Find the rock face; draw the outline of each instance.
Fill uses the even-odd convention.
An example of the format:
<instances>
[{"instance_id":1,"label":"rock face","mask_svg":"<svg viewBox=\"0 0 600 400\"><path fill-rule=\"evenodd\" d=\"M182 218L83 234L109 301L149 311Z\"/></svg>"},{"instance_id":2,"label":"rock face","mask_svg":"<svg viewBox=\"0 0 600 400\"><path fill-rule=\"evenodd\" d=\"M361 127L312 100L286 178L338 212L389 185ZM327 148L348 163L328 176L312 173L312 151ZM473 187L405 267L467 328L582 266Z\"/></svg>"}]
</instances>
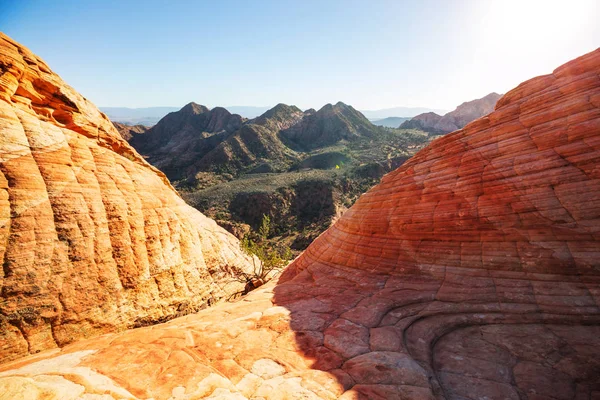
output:
<instances>
[{"instance_id":1,"label":"rock face","mask_svg":"<svg viewBox=\"0 0 600 400\"><path fill-rule=\"evenodd\" d=\"M501 96L496 93L490 93L485 97L464 103L459 106L453 111L441 116L432 112L418 115L410 120L403 123L399 128L408 129L420 129L435 134L445 134L464 127L469 123L493 111L496 103Z\"/></svg>"},{"instance_id":2,"label":"rock face","mask_svg":"<svg viewBox=\"0 0 600 400\"><path fill-rule=\"evenodd\" d=\"M113 121L113 124L123 139L129 141L131 140L133 136L145 133L149 128L143 125L129 125Z\"/></svg>"},{"instance_id":3,"label":"rock face","mask_svg":"<svg viewBox=\"0 0 600 400\"><path fill-rule=\"evenodd\" d=\"M160 325L104 336L0 366L0 392L9 398L73 397L103 394L107 398L188 398L421 399L596 399L600 394L600 183L600 49L557 68L554 73L527 81L505 95L491 114L431 144L369 191L284 272L279 280L249 294L243 301L225 304Z\"/></svg>"},{"instance_id":4,"label":"rock face","mask_svg":"<svg viewBox=\"0 0 600 400\"><path fill-rule=\"evenodd\" d=\"M210 220L184 203L161 172L150 166L122 139L110 121L89 102L67 85L30 51L4 35L0 35L0 253L3 267L0 271L0 360L4 361L103 333L165 320L202 307L237 290L240 285L229 283L237 270L250 268L250 263L240 252L237 240Z\"/></svg>"}]
</instances>

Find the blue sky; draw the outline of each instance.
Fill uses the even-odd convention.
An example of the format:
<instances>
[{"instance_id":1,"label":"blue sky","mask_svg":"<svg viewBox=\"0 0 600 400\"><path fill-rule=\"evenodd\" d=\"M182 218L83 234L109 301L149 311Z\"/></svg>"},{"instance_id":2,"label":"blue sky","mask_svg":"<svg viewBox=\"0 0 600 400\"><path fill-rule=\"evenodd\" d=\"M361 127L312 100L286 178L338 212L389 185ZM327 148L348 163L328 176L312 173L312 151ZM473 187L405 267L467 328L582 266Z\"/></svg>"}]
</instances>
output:
<instances>
[{"instance_id":1,"label":"blue sky","mask_svg":"<svg viewBox=\"0 0 600 400\"><path fill-rule=\"evenodd\" d=\"M238 105L270 106L280 102L307 108L341 100L360 109L375 109L399 106L424 106L433 108L452 109L462 102L483 96L492 91L505 92L524 80L551 71L561 63L600 47L600 2L595 0L486 0L356 1L350 0L258 1L84 1L0 0L0 29L38 54L67 82L99 106L149 107L154 106L180 106L193 100L211 107Z\"/></svg>"}]
</instances>

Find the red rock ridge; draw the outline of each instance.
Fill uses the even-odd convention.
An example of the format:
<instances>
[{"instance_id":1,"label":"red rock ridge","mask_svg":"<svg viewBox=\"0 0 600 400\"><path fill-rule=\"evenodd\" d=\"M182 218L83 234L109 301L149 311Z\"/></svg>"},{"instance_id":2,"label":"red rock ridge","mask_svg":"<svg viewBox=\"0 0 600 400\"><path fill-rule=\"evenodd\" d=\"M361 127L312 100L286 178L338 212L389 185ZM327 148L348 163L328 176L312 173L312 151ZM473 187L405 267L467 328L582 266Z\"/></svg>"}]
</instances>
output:
<instances>
[{"instance_id":1,"label":"red rock ridge","mask_svg":"<svg viewBox=\"0 0 600 400\"><path fill-rule=\"evenodd\" d=\"M122 139L110 121L92 104L66 84L40 59L5 35L0 34L0 255L3 267L0 271L0 360L6 360L62 345L84 337L167 319L187 310L195 310L237 290L238 284L226 286L237 269L250 267L235 238L183 202L162 173L150 165Z\"/></svg>"}]
</instances>

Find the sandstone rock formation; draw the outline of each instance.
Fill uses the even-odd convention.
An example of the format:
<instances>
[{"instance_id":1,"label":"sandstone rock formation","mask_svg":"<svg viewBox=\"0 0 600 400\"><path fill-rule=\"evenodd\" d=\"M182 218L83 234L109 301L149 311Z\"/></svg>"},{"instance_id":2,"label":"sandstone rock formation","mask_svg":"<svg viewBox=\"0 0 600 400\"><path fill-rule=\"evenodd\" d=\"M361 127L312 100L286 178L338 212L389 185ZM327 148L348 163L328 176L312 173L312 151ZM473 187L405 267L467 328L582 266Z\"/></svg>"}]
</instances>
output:
<instances>
[{"instance_id":1,"label":"sandstone rock formation","mask_svg":"<svg viewBox=\"0 0 600 400\"><path fill-rule=\"evenodd\" d=\"M334 226L324 233L284 273L279 280L253 292L240 302L224 304L162 324L87 340L0 366L0 391L7 398L80 397L182 399L202 398L327 399L597 399L600 395L600 176L600 49L561 66L551 74L527 81L505 95L490 115L432 143L361 198Z\"/></svg>"},{"instance_id":2,"label":"sandstone rock formation","mask_svg":"<svg viewBox=\"0 0 600 400\"><path fill-rule=\"evenodd\" d=\"M453 111L441 116L433 112L417 115L409 121L405 122L399 127L405 129L419 129L436 134L445 134L464 127L469 123L493 111L496 103L501 96L496 93L491 93L482 98L466 102L460 105Z\"/></svg>"},{"instance_id":3,"label":"sandstone rock formation","mask_svg":"<svg viewBox=\"0 0 600 400\"><path fill-rule=\"evenodd\" d=\"M237 240L210 220L184 203L161 172L147 164L120 136L110 121L83 97L68 86L42 61L25 48L4 35L0 35L0 255L3 267L0 273L0 362L70 343L75 340L117 330L164 320L202 307L237 290L240 285L229 283L237 270L250 268L250 263L240 252Z\"/></svg>"}]
</instances>

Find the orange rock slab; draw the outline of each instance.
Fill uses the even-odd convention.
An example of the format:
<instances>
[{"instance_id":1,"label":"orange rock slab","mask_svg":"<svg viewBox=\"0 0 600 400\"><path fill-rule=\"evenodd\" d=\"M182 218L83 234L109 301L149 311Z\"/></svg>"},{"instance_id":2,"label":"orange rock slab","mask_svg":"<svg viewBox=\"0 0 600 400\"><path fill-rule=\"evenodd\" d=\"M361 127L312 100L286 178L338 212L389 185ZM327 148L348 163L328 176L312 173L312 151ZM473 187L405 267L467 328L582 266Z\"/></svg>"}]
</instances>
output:
<instances>
[{"instance_id":1,"label":"orange rock slab","mask_svg":"<svg viewBox=\"0 0 600 400\"><path fill-rule=\"evenodd\" d=\"M75 340L170 318L185 310L195 310L239 290L240 285L232 282L236 271L250 268L250 263L239 249L237 240L210 220L184 203L161 172L147 164L120 136L107 117L92 104L62 81L43 61L5 35L0 35L0 255L3 267L0 272L0 362L70 343Z\"/></svg>"},{"instance_id":2,"label":"orange rock slab","mask_svg":"<svg viewBox=\"0 0 600 400\"><path fill-rule=\"evenodd\" d=\"M597 399L600 393L600 184L598 167L600 159L600 49L559 67L551 74L525 82L499 100L494 112L434 142L364 195L335 225L323 234L276 280L234 303L226 303L159 325L110 334L0 365L0 392L7 398L86 398L225 399L496 399Z\"/></svg>"}]
</instances>

